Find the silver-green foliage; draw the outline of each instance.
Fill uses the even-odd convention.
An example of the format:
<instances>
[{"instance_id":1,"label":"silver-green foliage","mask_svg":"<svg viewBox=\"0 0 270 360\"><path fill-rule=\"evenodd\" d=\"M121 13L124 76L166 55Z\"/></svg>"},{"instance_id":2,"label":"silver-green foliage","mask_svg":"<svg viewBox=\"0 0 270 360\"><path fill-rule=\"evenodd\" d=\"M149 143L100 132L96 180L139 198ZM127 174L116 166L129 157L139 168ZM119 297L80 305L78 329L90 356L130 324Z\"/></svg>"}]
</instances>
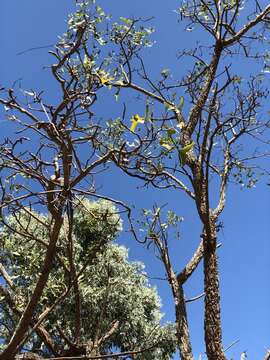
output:
<instances>
[{"instance_id":1,"label":"silver-green foliage","mask_svg":"<svg viewBox=\"0 0 270 360\"><path fill-rule=\"evenodd\" d=\"M142 263L128 261L128 253L127 249L112 242L122 228L122 223L116 208L106 201L90 202L86 200L80 200L74 210L73 227L73 255L76 274L82 272L78 279L81 304L81 330L79 342L82 344L101 337L107 333L115 322L120 322L117 330L105 341L101 345L100 352L105 353L113 349L124 351L141 348L155 347L135 357L139 359L169 359L175 349L174 328L169 324L161 326L160 300L155 289L150 287ZM23 311L34 287L39 275L49 235L50 218L26 208L7 218L7 226L3 226L1 230L1 241L0 260L5 267L14 283L12 293L19 311ZM57 254L54 267L36 313L37 317L47 307L51 306L57 298L67 290L71 280L68 271L70 270L68 228L69 220L65 219L61 237L58 242ZM64 342L59 335L57 328L61 328L64 334L71 339L74 339L75 317L75 292L72 287L67 296L51 313L46 319L43 324L50 335L60 347L65 348ZM2 314L0 320L0 336L5 342L9 340L18 319L10 309L4 296L0 303ZM44 356L50 354L47 348L40 340L37 335L33 334L27 344L27 348Z\"/></svg>"}]
</instances>

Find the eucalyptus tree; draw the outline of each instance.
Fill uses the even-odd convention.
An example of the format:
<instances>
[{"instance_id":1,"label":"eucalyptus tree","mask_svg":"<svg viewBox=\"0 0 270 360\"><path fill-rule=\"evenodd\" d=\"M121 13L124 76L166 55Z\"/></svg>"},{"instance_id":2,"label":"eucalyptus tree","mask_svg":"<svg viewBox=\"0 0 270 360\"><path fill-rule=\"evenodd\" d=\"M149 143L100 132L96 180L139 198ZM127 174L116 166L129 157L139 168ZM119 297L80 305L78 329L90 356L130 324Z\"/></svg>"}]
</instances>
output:
<instances>
[{"instance_id":1,"label":"eucalyptus tree","mask_svg":"<svg viewBox=\"0 0 270 360\"><path fill-rule=\"evenodd\" d=\"M146 213L149 230L146 241L154 242L164 264L175 302L177 339L181 357L185 360L193 359L183 286L203 257L204 271L204 334L207 358L211 360L224 359L220 313L219 271L216 252L218 231L221 227L220 216L224 208L228 182L233 179L250 187L256 182L256 174L249 162L261 154L250 152L245 138L253 140L260 138L266 125L258 114L267 95L262 76L253 71L249 79L242 80L234 66L236 55L268 65L269 55L260 45L265 39L264 35L268 31L270 6L262 7L257 0L246 6L244 1L184 1L176 12L187 31L203 31L202 42L191 49L182 49L178 55L189 68L181 77L176 78L165 68L157 81L149 76L143 57L142 49L151 45L152 29L146 20L123 18L114 23L94 1L77 1L78 10L69 18L67 32L62 36L51 53L55 60L51 67L52 75L60 89L60 103L48 104L43 94L36 91L23 91L24 100L11 89L2 89L0 103L4 105L9 119L20 134L34 133L39 146L35 152L26 148L27 136L6 139L2 145L1 169L3 178L9 179L9 184L2 181L2 216L4 221L8 213L35 206L45 207L50 214L50 226L48 246L44 258L44 265L35 287L7 346L0 355L0 360L14 356L32 323L51 271L66 213L68 220L68 237L72 245L73 211L73 197L83 194L97 197L94 180L95 171L101 166L112 162L126 173L160 189L174 188L194 202L197 210L197 218L201 225L201 240L196 251L181 272L177 274L173 268L169 253L167 226L175 224L179 219L170 213L165 227L159 206L151 213ZM127 119L128 103L118 118L100 120L99 112L104 103L104 94L112 94L117 98L131 92L139 95L143 109ZM118 201L128 213L130 209ZM137 236L131 223L132 233Z\"/></svg>"},{"instance_id":2,"label":"eucalyptus tree","mask_svg":"<svg viewBox=\"0 0 270 360\"><path fill-rule=\"evenodd\" d=\"M237 180L242 186L253 187L258 179L254 164L249 163L261 154L256 154L255 147L251 151L253 139L262 139L262 134L269 124L262 120L262 105L268 94L268 90L263 85L262 67L248 79L241 79L233 65L235 56L240 56L261 61L262 66L267 66L268 55L262 46L261 53L255 48L264 40L265 34L268 30L270 7L262 9L256 0L252 9L241 17L241 12L245 6L243 1L185 1L178 10L179 18L187 24L186 30L191 31L198 27L207 33L207 46L199 46L180 52L180 59L190 58L191 68L178 80L166 70L161 73L161 78L155 82L148 73L143 61L140 57L129 59L130 47L124 36L121 45L125 66L125 87L133 89L145 96L145 113L134 116L131 120L130 132L134 132L133 148L126 142L122 141L122 163L117 156L114 161L129 175L137 177L157 188L164 189L173 188L178 189L195 203L199 220L202 226L200 244L182 273L176 274L170 261L168 236L158 207L151 214L151 222L147 213L149 228L147 239L155 243L160 253L174 297L177 329L180 353L183 359L194 359L189 333L183 285L188 278L182 275L188 270L189 276L203 257L204 272L204 334L207 358L211 360L226 358L222 343L222 333L220 307L219 269L216 251L218 232L222 226L220 216L224 209L228 182ZM139 73L145 84L139 86L134 82L135 62L139 58L141 65ZM163 112L158 104L164 104ZM130 28L134 23L130 20ZM122 129L123 136L126 130Z\"/></svg>"},{"instance_id":3,"label":"eucalyptus tree","mask_svg":"<svg viewBox=\"0 0 270 360\"><path fill-rule=\"evenodd\" d=\"M74 210L73 235L72 248L67 235L68 219L64 218L64 226L61 230L57 246L57 252L47 285L43 292L30 325L30 329L21 345L26 357L35 354L37 358L82 356L87 354L93 357L105 355L109 356L113 351L132 355L139 359L170 359L175 349L175 340L174 329L172 325L160 326L160 303L156 290L150 287L141 263L128 261L127 249L112 242L121 229L121 220L115 207L107 201L90 202L84 199L80 199ZM1 232L1 272L4 278L5 286L0 284L1 300L0 305L2 314L0 324L2 348L8 343L15 330L17 320L21 315L33 291L37 280L48 241L48 217L25 207L16 214L9 216Z\"/></svg>"},{"instance_id":4,"label":"eucalyptus tree","mask_svg":"<svg viewBox=\"0 0 270 360\"><path fill-rule=\"evenodd\" d=\"M183 49L178 56L181 60L189 57L190 69L179 79L170 74L168 69L163 70L160 78L157 82L148 75L147 68L139 52L141 46L149 46L149 40L145 38L153 30L141 26L136 19L121 18L123 24L113 24L108 34L103 33L102 42L113 47L109 63L105 63L100 71L100 63L86 53L85 61L87 65L85 75L90 77L97 73L108 92L115 88L117 97L123 90L131 90L140 95L145 105L144 113L137 113L132 116L129 124L126 115L126 108L121 119L116 119L112 124L117 135L114 143L105 138L99 144L102 153L117 146L119 152L113 154L112 159L126 174L140 179L158 188L175 188L187 195L196 205L198 218L202 226L201 241L191 260L180 274L175 274L169 256L167 235L161 225L159 208L152 213L153 218L149 225L148 239L155 242L160 252L174 296L178 339L180 352L183 359L193 359L188 327L183 284L192 273L203 256L204 268L204 285L205 301L204 324L206 352L209 359L225 359L222 343L222 334L220 314L220 298L218 266L216 251L217 247L217 234L221 226L220 216L224 208L228 182L235 179L243 186L253 187L257 180L257 175L249 161L261 155L251 150L252 139L261 139L263 131L268 124L261 120L260 112L268 91L264 88L261 68L251 74L249 79L242 80L234 66L235 56L242 56L252 61L254 58L266 67L269 56L263 47L257 50L259 44L263 43L269 24L270 5L263 9L257 1L246 6L243 1L185 1L177 10L179 20L184 22L188 32L199 28L206 33L207 45L200 44L189 50ZM248 144L245 138L250 139L249 146L242 146ZM134 142L129 141L132 133Z\"/></svg>"},{"instance_id":5,"label":"eucalyptus tree","mask_svg":"<svg viewBox=\"0 0 270 360\"><path fill-rule=\"evenodd\" d=\"M116 146L120 153L114 153L112 159L124 172L158 188L177 188L186 194L196 205L199 219L202 225L201 240L197 250L186 268L193 270L203 256L205 304L204 323L206 352L209 359L225 359L222 343L222 333L220 315L220 295L217 256L217 233L221 226L220 217L225 205L226 191L229 180L233 179L251 188L257 180L257 175L248 162L257 157L248 146L241 149L241 144L246 144L245 138L260 138L262 131L268 124L262 121L259 112L268 92L264 87L260 71L251 73L250 78L243 81L234 68L233 64L235 55L258 60L267 67L268 55L263 46L260 53L257 47L263 40L268 29L270 5L263 9L257 1L246 7L243 1L191 1L186 1L178 8L179 19L186 22L186 30L190 31L199 27L207 33L207 47L199 46L180 52L179 58L190 58L191 68L179 79L172 78L167 70L162 71L160 80L155 81L149 76L144 62L139 52L141 46L150 44L145 38L152 30L140 27L137 20L122 18L123 25L113 24L109 34L104 34L102 40L104 44L112 42L119 46L118 52L114 47L108 64L100 72L100 65L86 53L85 63L87 63L86 76L99 72L103 84L109 91L113 88L117 89L116 94L124 90L132 90L144 97L145 112L133 114L128 124L124 113L122 119L115 120L113 125L118 131L117 144L104 140L100 142L101 152ZM189 335L183 290L182 273L175 275L169 259L167 240L162 229L154 229L151 222L149 236L150 240L154 240L161 254L175 300L178 337L180 352L183 359L193 359ZM134 134L134 141L130 143L130 133ZM154 219L160 215L155 212Z\"/></svg>"}]
</instances>

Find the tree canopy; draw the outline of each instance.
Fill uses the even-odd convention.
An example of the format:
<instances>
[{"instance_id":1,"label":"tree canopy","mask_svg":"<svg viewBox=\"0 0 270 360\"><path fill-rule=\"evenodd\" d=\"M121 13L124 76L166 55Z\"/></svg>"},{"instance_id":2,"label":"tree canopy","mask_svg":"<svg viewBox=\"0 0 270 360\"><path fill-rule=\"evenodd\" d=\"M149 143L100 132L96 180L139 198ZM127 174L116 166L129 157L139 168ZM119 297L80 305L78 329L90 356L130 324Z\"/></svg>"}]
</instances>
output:
<instances>
[{"instance_id":1,"label":"tree canopy","mask_svg":"<svg viewBox=\"0 0 270 360\"><path fill-rule=\"evenodd\" d=\"M144 348L146 351L138 355L137 359L148 359L153 357L163 359L169 358L175 349L175 340L174 329L172 325L161 326L160 300L155 289L150 287L142 264L137 262L129 262L127 249L112 242L121 228L121 220L116 209L110 202L103 200L96 202L81 199L74 211L73 236L73 246L71 250L67 232L68 223L64 225L59 238L56 257L48 281L35 313L48 313L42 326L31 329L23 347L27 351L46 357L55 354L61 354L67 356L86 355L86 345L91 349L91 355L108 354L114 349L122 352ZM7 272L5 280L9 284L10 290L1 285L1 338L5 340L2 347L8 342L15 329L16 322L26 305L37 281L43 258L47 246L49 218L25 207L15 215L10 216L1 232L1 246L0 259ZM70 271L72 264L72 275Z\"/></svg>"},{"instance_id":2,"label":"tree canopy","mask_svg":"<svg viewBox=\"0 0 270 360\"><path fill-rule=\"evenodd\" d=\"M87 358L117 357L142 358L170 358L174 351L174 331L172 326L160 326L159 302L155 290L151 289L138 263L128 263L125 249L110 244L122 227L117 211L125 216L125 227L134 240L154 250L154 254L161 262L173 300L176 340L181 360L194 360L185 286L202 260L203 266L203 293L194 300L204 297L203 321L203 334L206 357L210 360L226 360L226 349L223 345L218 250L218 240L229 184L236 183L242 187L253 188L263 173L259 161L269 154L258 144L269 144L268 136L269 122L265 104L269 93L265 79L269 66L269 53L265 50L270 18L270 5L263 6L257 0L250 4L237 0L185 1L174 11L185 32L203 32L200 42L179 50L177 58L184 63L180 75L164 67L158 75L154 74L145 58L147 49L154 45L152 19L124 17L114 20L94 0L76 1L76 11L69 16L66 31L50 51L53 60L49 70L59 95L53 100L41 90L23 89L20 84L0 89L0 100L11 130L11 135L1 140L0 174L2 235L1 272L5 285L1 287L4 315L1 319L4 342L0 360L13 360L24 348L51 358L67 355L66 359L78 354ZM195 208L194 221L201 230L194 250L180 272L172 257L182 258L173 243L183 217L169 210L166 215L163 204L155 203L134 221L132 204L127 204L119 193L119 200L102 193L101 178L112 171L119 171L129 179L135 179L143 186L161 191L172 191ZM245 59L251 70L244 80L235 65L239 58ZM110 107L110 115L104 115L104 107ZM97 203L89 202L87 198L103 200ZM185 210L179 200L179 214ZM107 354L118 349L122 354Z\"/></svg>"}]
</instances>

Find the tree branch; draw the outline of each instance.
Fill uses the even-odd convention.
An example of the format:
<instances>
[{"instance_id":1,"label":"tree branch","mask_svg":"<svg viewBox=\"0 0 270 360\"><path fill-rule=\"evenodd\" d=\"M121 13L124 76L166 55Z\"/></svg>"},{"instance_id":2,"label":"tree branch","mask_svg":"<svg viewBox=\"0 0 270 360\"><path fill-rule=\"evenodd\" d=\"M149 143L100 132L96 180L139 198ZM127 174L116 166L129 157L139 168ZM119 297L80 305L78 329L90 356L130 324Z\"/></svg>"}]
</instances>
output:
<instances>
[{"instance_id":1,"label":"tree branch","mask_svg":"<svg viewBox=\"0 0 270 360\"><path fill-rule=\"evenodd\" d=\"M223 40L222 42L223 46L227 47L228 46L233 44L240 40L246 33L265 18L270 12L270 5L268 5L255 19L251 21L247 24L241 29L231 38L227 40Z\"/></svg>"}]
</instances>

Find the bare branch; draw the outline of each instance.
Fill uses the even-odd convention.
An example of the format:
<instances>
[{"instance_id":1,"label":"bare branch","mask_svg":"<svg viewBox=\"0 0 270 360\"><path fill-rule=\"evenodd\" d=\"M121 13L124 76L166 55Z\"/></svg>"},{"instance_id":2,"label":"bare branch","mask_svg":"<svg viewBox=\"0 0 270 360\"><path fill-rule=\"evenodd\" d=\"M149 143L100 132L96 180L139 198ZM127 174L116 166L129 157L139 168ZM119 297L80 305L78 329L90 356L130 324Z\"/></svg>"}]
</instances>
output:
<instances>
[{"instance_id":1,"label":"bare branch","mask_svg":"<svg viewBox=\"0 0 270 360\"><path fill-rule=\"evenodd\" d=\"M235 43L241 39L248 31L254 27L259 23L264 20L266 16L270 13L270 5L269 5L265 7L265 8L261 13L257 15L257 17L248 23L234 35L234 36L227 40L223 40L223 42L222 42L224 46L229 46Z\"/></svg>"}]
</instances>

